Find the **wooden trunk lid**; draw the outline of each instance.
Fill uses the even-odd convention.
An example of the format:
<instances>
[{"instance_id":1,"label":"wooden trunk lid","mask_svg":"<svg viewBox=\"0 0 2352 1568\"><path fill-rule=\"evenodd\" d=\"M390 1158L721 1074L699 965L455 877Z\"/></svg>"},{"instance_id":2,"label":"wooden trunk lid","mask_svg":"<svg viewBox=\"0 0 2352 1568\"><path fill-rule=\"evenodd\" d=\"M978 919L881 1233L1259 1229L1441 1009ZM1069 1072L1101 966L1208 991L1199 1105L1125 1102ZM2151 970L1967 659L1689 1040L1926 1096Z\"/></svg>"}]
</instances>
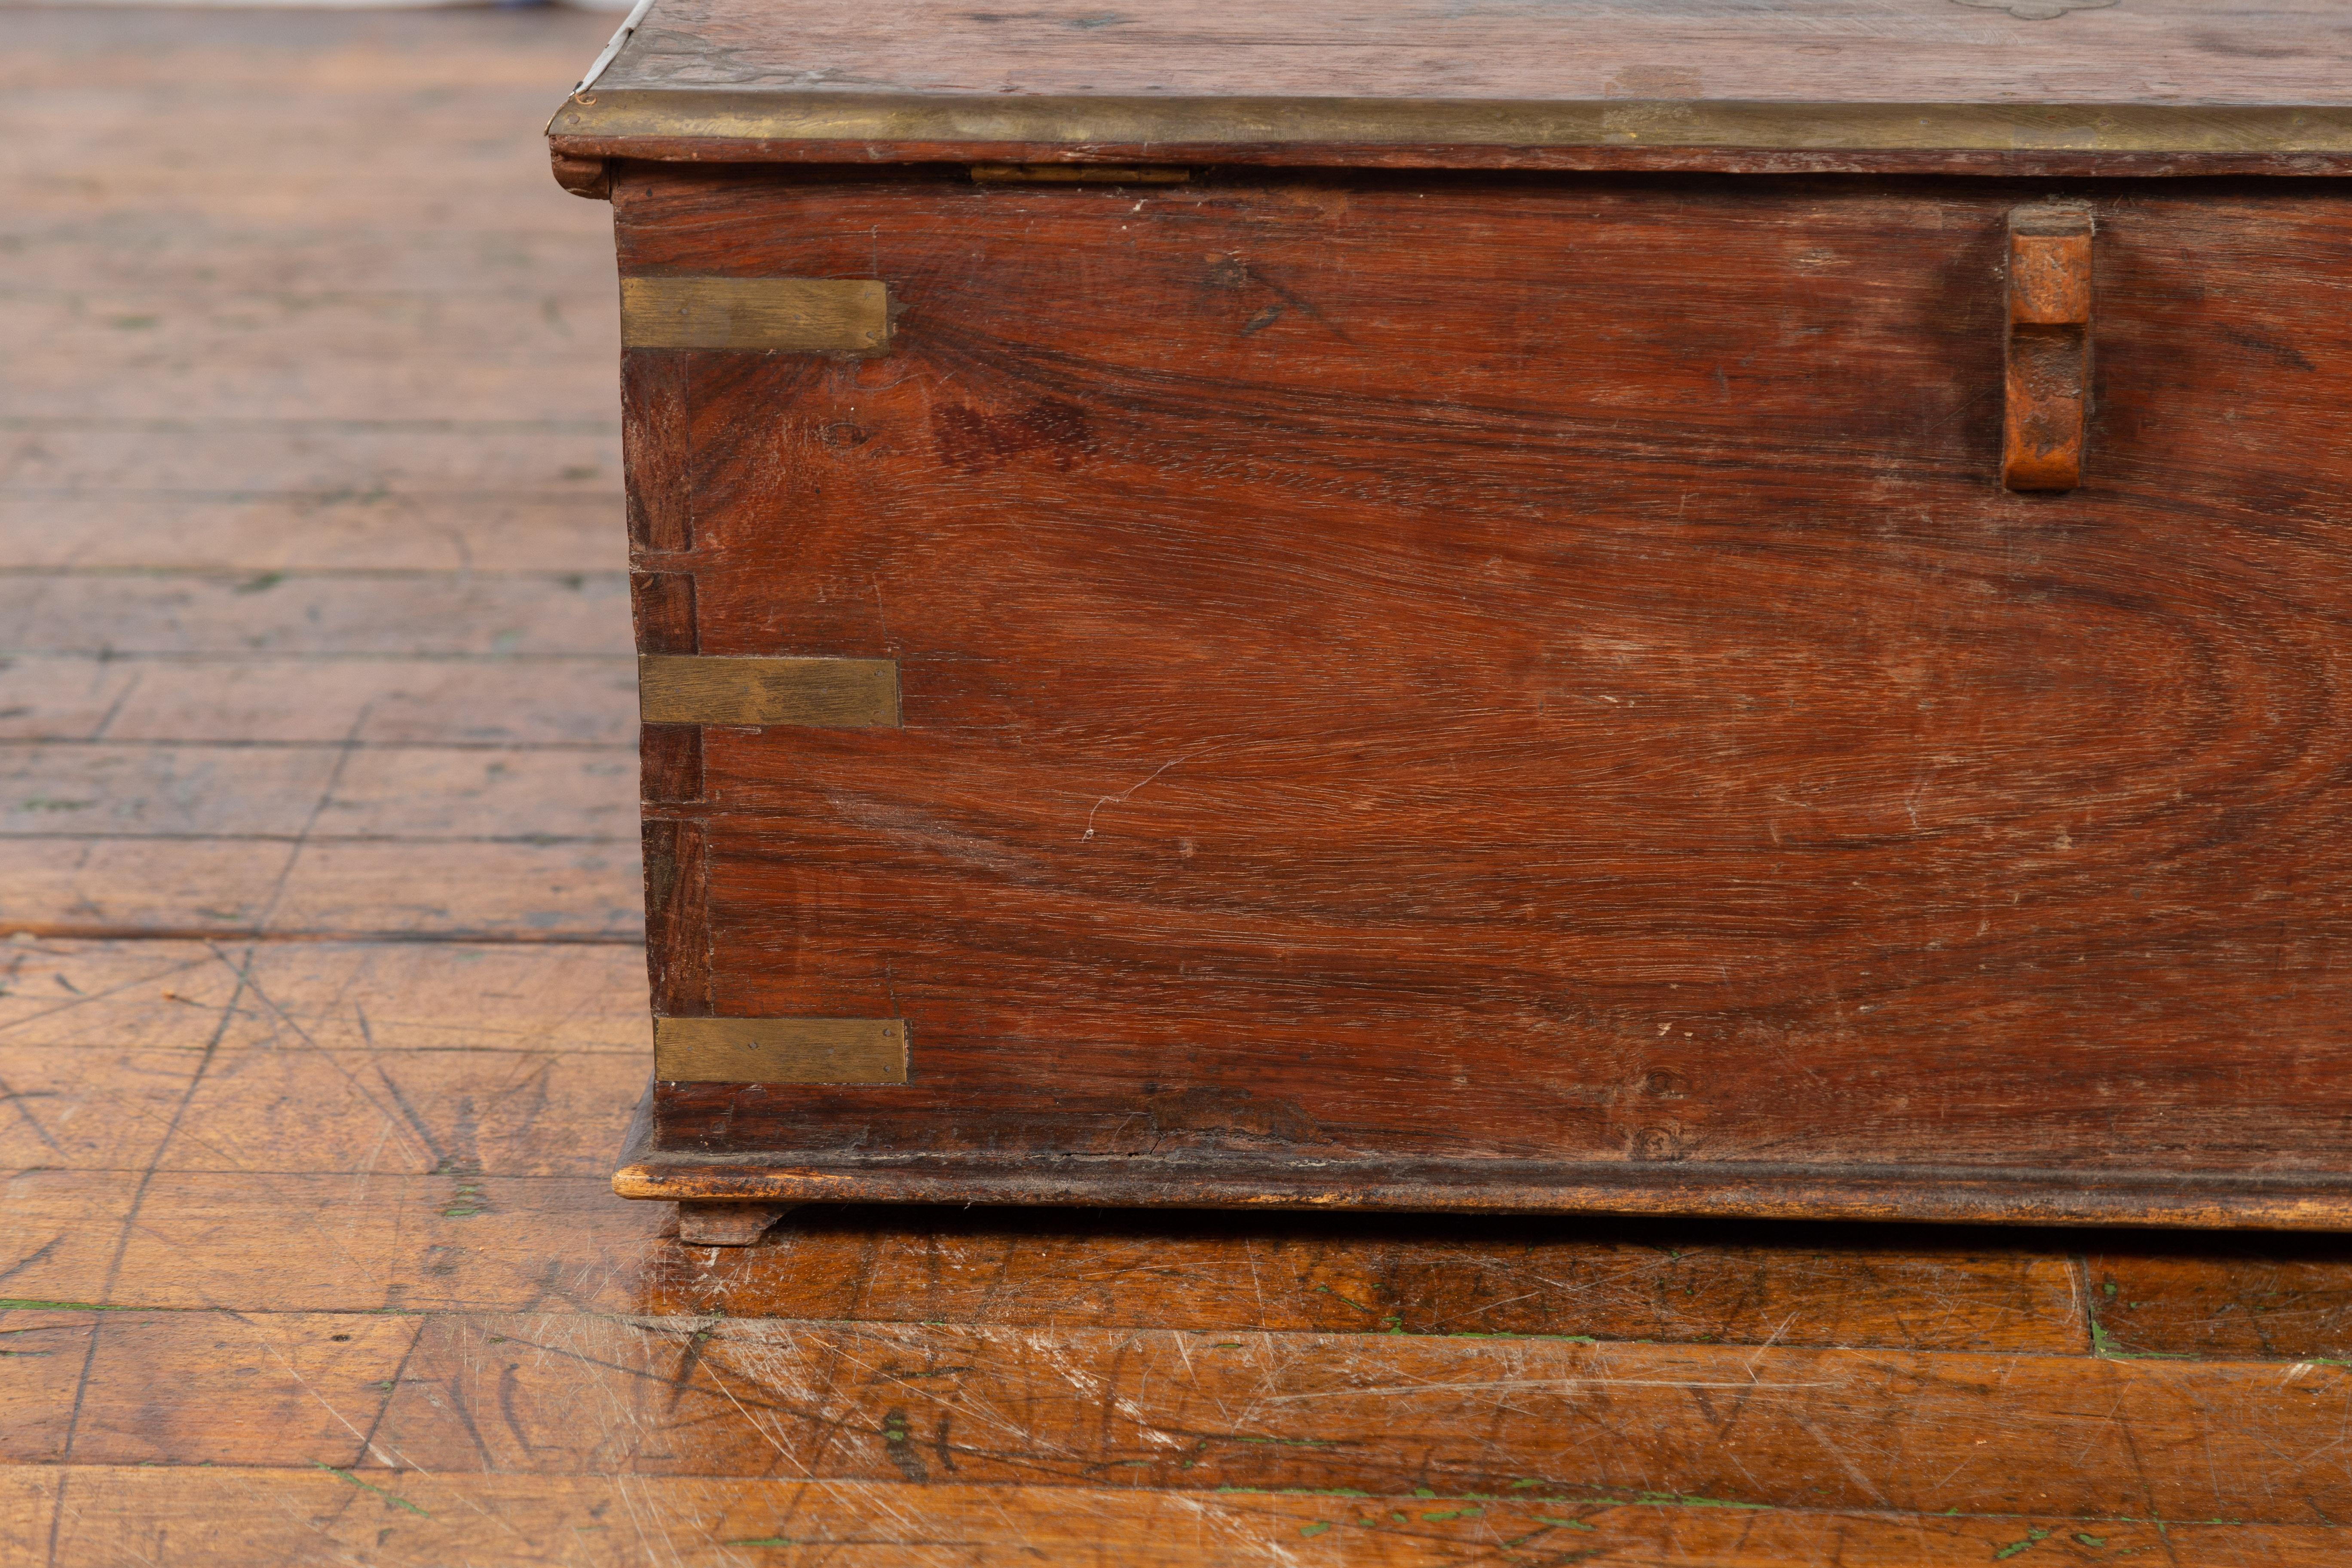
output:
<instances>
[{"instance_id":1,"label":"wooden trunk lid","mask_svg":"<svg viewBox=\"0 0 2352 1568\"><path fill-rule=\"evenodd\" d=\"M2050 173L2338 173L2352 154L2352 11L2332 0L2223 6L2199 0L1680 0L1668 5L1608 0L1388 0L1342 10L1244 0L1151 0L1116 8L1066 0L990 11L929 0L887 5L760 4L760 0L656 0L606 65L553 116L550 136L565 156L767 162L1167 162L1419 166Z\"/></svg>"}]
</instances>

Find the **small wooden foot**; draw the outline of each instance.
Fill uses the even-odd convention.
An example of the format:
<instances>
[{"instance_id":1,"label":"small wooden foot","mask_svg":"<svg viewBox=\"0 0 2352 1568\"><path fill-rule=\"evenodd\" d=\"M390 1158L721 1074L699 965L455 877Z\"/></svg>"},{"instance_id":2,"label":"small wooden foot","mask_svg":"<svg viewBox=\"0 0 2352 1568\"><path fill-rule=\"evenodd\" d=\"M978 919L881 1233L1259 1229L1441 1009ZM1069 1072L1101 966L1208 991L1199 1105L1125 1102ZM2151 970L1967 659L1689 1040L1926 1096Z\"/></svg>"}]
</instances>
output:
<instances>
[{"instance_id":1,"label":"small wooden foot","mask_svg":"<svg viewBox=\"0 0 2352 1568\"><path fill-rule=\"evenodd\" d=\"M738 1202L680 1202L678 1205L678 1240L687 1244L707 1246L747 1246L756 1241L780 1216L796 1205Z\"/></svg>"}]
</instances>

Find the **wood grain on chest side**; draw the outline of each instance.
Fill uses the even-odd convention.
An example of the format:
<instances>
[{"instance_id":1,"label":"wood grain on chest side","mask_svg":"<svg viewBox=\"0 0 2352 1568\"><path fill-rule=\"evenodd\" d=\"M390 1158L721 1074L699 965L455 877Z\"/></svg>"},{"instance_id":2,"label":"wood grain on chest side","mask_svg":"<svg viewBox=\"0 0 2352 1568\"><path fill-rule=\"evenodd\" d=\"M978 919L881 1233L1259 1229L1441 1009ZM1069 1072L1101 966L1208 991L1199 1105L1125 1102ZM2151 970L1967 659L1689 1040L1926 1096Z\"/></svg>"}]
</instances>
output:
<instances>
[{"instance_id":1,"label":"wood grain on chest side","mask_svg":"<svg viewBox=\"0 0 2352 1568\"><path fill-rule=\"evenodd\" d=\"M641 569L691 584L693 652L897 660L902 729L702 729L691 795L652 782L654 830L698 844L707 967L677 1013L907 1020L911 1081L881 1089L675 1085L656 1106L653 1146L677 1158L757 1144L784 1168L890 1182L873 1153L945 1162L996 1196L1085 1181L1136 1202L1272 1183L1521 1183L1511 1201L1567 1205L1594 1178L1736 1187L1762 1173L2053 1194L2166 1178L2179 1217L2340 1218L2347 1114L2352 710L2341 688L2352 576L2333 437L2351 332L2326 281L2352 260L2352 210L2331 184L2099 188L2098 375L2084 488L2044 497L1999 488L2006 212L2034 191L1994 184L1297 177L1146 190L633 171L615 195L626 274L882 279L899 311L887 358L634 350L629 375Z\"/></svg>"}]
</instances>

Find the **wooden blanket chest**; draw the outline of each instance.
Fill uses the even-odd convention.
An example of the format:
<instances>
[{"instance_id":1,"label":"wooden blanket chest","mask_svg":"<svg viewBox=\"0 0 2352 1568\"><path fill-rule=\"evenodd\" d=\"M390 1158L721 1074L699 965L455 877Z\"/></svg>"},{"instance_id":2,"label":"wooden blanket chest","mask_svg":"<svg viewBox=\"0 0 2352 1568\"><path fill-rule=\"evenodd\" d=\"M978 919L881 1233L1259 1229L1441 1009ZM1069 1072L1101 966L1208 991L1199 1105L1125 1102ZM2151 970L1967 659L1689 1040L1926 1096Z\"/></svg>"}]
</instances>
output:
<instances>
[{"instance_id":1,"label":"wooden blanket chest","mask_svg":"<svg viewBox=\"0 0 2352 1568\"><path fill-rule=\"evenodd\" d=\"M624 1194L694 1204L687 1234L723 1240L729 1215L811 1199L1554 1210L2343 1227L2352 1215L2352 512L2351 7L2190 0L1380 0L1349 10L1193 0L1016 8L657 0L550 125L559 179L614 206L638 649L655 1078L615 1182Z\"/></svg>"}]
</instances>

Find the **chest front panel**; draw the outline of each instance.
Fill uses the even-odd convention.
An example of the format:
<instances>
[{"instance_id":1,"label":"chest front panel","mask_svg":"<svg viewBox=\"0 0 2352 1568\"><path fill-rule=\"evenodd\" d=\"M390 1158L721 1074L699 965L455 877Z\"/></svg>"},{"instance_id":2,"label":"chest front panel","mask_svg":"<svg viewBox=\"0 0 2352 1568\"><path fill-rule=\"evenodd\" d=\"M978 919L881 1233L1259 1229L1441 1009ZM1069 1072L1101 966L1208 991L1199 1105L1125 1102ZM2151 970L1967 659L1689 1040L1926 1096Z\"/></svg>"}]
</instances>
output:
<instances>
[{"instance_id":1,"label":"chest front panel","mask_svg":"<svg viewBox=\"0 0 2352 1568\"><path fill-rule=\"evenodd\" d=\"M2352 801L2352 531L2342 498L2352 205L2332 182L2076 185L2096 219L2084 482L2059 494L2001 486L2010 213L2054 193L1997 182L1229 174L1179 185L970 184L960 171L877 176L633 168L614 184L625 279L877 281L888 290L886 351L633 347L625 368L642 647L672 660L824 659L889 668L891 700L854 721L647 724L656 1012L670 1018L895 1022L905 1081L674 1080L656 1098L654 1138L677 1154L747 1148L869 1192L919 1166L947 1192L1053 1196L1083 1170L1137 1201L1244 1200L1320 1181L1513 1186L1512 1204L1565 1206L1592 1180L1866 1179L1899 1194L2110 1178L2329 1184L2352 1177L2352 851L2339 827Z\"/></svg>"}]
</instances>

